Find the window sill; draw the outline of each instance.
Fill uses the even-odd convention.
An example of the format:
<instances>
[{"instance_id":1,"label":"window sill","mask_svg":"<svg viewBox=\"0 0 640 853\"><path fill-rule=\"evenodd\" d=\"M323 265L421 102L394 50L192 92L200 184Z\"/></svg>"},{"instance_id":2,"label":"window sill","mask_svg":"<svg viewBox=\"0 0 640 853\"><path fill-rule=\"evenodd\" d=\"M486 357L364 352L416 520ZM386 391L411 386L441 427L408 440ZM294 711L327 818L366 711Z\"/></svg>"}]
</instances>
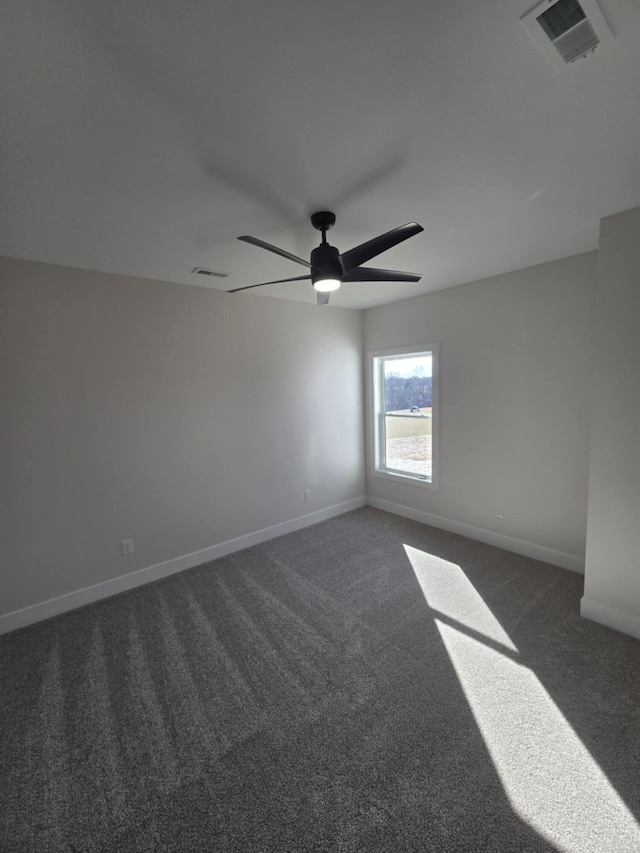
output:
<instances>
[{"instance_id":1,"label":"window sill","mask_svg":"<svg viewBox=\"0 0 640 853\"><path fill-rule=\"evenodd\" d=\"M399 483L416 486L433 490L437 489L437 485L431 480L426 479L419 475L414 475L382 469L374 469L373 476Z\"/></svg>"}]
</instances>

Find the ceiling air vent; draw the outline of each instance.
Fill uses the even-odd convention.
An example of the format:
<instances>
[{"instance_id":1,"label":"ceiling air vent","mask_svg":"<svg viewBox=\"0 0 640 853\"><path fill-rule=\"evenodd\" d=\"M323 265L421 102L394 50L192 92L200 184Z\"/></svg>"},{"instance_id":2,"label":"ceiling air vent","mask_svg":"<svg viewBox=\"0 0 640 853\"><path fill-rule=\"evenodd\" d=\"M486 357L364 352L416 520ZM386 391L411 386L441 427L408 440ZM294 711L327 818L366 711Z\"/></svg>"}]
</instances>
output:
<instances>
[{"instance_id":1,"label":"ceiling air vent","mask_svg":"<svg viewBox=\"0 0 640 853\"><path fill-rule=\"evenodd\" d=\"M613 37L596 0L555 0L545 0L521 18L521 22L546 56L556 65L563 66L594 52L600 45L608 41Z\"/></svg>"},{"instance_id":2,"label":"ceiling air vent","mask_svg":"<svg viewBox=\"0 0 640 853\"><path fill-rule=\"evenodd\" d=\"M194 267L191 272L198 275L215 277L222 278L227 278L228 274L201 267Z\"/></svg>"}]
</instances>

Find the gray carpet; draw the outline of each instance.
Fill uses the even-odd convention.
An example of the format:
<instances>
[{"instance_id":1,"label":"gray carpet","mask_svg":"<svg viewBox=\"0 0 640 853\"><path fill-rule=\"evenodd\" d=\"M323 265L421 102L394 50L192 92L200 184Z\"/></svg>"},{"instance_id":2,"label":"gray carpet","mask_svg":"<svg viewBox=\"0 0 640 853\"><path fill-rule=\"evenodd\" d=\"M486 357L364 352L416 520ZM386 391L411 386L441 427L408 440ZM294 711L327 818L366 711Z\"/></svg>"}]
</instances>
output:
<instances>
[{"instance_id":1,"label":"gray carpet","mask_svg":"<svg viewBox=\"0 0 640 853\"><path fill-rule=\"evenodd\" d=\"M581 576L368 508L362 509L1 638L0 849L5 852L148 851L572 851L576 853L617 853L640 850L640 777L640 643L580 618Z\"/></svg>"}]
</instances>

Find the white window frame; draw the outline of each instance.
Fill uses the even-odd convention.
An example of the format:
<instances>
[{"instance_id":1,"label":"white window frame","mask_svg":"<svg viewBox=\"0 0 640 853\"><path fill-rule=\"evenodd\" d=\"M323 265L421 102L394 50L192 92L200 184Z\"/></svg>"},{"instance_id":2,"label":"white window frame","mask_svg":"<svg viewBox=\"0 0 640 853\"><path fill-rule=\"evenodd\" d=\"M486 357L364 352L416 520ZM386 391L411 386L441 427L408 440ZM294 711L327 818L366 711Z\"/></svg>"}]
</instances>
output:
<instances>
[{"instance_id":1,"label":"white window frame","mask_svg":"<svg viewBox=\"0 0 640 853\"><path fill-rule=\"evenodd\" d=\"M440 415L439 398L439 343L426 344L407 346L369 352L369 374L372 385L371 390L372 409L371 426L372 454L373 466L372 475L389 480L406 483L423 488L438 489L439 459L439 419ZM386 427L384 397L384 362L390 358L413 357L424 354L432 357L432 475L430 480L423 476L390 468L385 465L386 440L385 431Z\"/></svg>"}]
</instances>

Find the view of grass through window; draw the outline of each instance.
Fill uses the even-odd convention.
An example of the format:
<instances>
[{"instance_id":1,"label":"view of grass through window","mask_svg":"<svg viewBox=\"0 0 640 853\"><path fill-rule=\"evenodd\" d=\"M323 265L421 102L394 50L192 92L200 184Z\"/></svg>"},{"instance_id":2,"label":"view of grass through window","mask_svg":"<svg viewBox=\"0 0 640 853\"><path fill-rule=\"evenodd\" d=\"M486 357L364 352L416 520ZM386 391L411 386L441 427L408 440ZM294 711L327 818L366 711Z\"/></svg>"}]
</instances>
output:
<instances>
[{"instance_id":1,"label":"view of grass through window","mask_svg":"<svg viewBox=\"0 0 640 853\"><path fill-rule=\"evenodd\" d=\"M384 358L385 457L385 464L387 468L432 480L432 353L426 353L421 355Z\"/></svg>"}]
</instances>

